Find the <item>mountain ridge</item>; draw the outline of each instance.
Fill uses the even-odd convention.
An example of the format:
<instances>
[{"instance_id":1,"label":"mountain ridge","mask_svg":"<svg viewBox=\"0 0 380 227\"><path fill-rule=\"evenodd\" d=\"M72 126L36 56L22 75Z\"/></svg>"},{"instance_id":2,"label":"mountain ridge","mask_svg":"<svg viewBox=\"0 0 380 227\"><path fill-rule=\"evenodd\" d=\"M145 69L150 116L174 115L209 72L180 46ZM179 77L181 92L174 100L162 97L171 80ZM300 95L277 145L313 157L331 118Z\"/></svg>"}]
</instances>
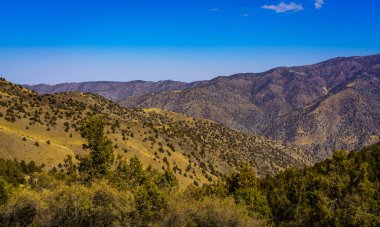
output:
<instances>
[{"instance_id":1,"label":"mountain ridge","mask_svg":"<svg viewBox=\"0 0 380 227\"><path fill-rule=\"evenodd\" d=\"M170 110L199 117L209 118L239 130L256 133L284 141L290 145L295 145L316 156L316 161L322 160L332 154L332 150L336 148L347 149L356 149L377 141L369 138L378 137L379 133L378 127L380 122L370 108L375 108L376 112L380 111L377 104L380 94L376 88L380 86L378 79L380 75L380 55L370 55L372 56L337 58L306 66L282 67L275 68L262 73L253 73L237 74L227 77L218 77L201 86L197 86L175 93L168 91L128 98L120 103L125 107L156 107ZM321 140L313 142L304 146L306 138L298 135L305 131L311 133L310 129L306 129L308 125L301 125L302 121L307 122L308 113L300 114L304 108L308 108L309 114L320 106L337 98L340 94L342 99L336 103L337 107L345 102L350 102L358 112L372 112L370 116L362 116L360 120L352 116L342 117L348 121L335 129L331 129ZM354 134L355 130L362 131L363 127L369 128L367 133L363 132L355 143L341 141L345 139L337 135L337 129L342 130L346 127L351 127L350 134ZM284 122L278 119L290 116L292 112L299 114L291 119L295 124L287 123L288 129L283 127ZM317 115L313 121L314 125L326 125L326 119L315 120L322 115ZM361 101L357 103L347 99L352 96L361 96ZM341 110L341 115L349 113L349 107L346 103L345 110ZM362 126L355 126L354 122L361 122ZM283 130L287 131L286 135L279 135ZM325 142L330 137L335 141ZM314 137L319 135L313 131ZM211 115L209 109L214 110ZM372 126L367 127L369 121ZM334 109L334 105L329 108Z\"/></svg>"},{"instance_id":2,"label":"mountain ridge","mask_svg":"<svg viewBox=\"0 0 380 227\"><path fill-rule=\"evenodd\" d=\"M380 94L376 87L380 87L378 80L380 73L380 54L366 56L340 57L304 66L278 67L259 73L250 73L234 74L230 76L220 76L207 81L198 81L152 91L148 89L128 96L122 100L116 100L123 106L129 108L158 108L189 115L199 118L207 118L241 131L254 133L285 142L289 146L294 146L304 150L309 154L315 156L315 161L319 161L331 155L333 149L357 149L363 146L372 144L380 134L376 127L380 125L379 121L375 115L380 110L377 104ZM326 115L328 111L327 105L334 110L340 106L340 113L336 114L336 123ZM329 129L319 128L321 134L315 131L318 125L324 125L334 123ZM337 131L345 131L346 127L350 128L344 137ZM359 131L368 130L357 136L353 135L355 130ZM314 141L311 137L320 138ZM334 115L334 111L330 111L330 115ZM348 140L351 135L353 142ZM371 113L368 117L365 112ZM349 97L361 97L356 99Z\"/></svg>"},{"instance_id":3,"label":"mountain ridge","mask_svg":"<svg viewBox=\"0 0 380 227\"><path fill-rule=\"evenodd\" d=\"M180 89L186 87L187 83L170 80L164 80L155 82L138 80L128 82L108 81L92 81L84 82L64 83L53 85L48 84L26 85L22 85L28 88L42 94L48 94L59 93L64 92L75 91L86 93L92 93L101 95L113 101L119 101L129 96L142 94L148 92L156 92L164 90Z\"/></svg>"}]
</instances>

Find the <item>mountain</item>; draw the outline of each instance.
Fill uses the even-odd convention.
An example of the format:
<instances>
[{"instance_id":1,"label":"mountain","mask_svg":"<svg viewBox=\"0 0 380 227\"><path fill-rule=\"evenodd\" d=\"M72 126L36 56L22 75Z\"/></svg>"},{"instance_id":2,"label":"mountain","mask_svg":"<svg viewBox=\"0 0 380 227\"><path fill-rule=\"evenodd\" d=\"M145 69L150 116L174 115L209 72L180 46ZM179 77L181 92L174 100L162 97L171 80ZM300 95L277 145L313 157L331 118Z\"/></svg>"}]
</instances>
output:
<instances>
[{"instance_id":1,"label":"mountain","mask_svg":"<svg viewBox=\"0 0 380 227\"><path fill-rule=\"evenodd\" d=\"M119 101L131 96L135 96L162 91L171 90L184 89L190 85L186 83L168 80L164 81L152 82L142 81L138 81L124 82L117 82L105 81L93 82L71 83L65 83L54 85L43 84L31 85L22 85L27 88L35 91L41 94L49 94L74 91L85 93L91 93L100 95L109 99L113 101Z\"/></svg>"},{"instance_id":2,"label":"mountain","mask_svg":"<svg viewBox=\"0 0 380 227\"><path fill-rule=\"evenodd\" d=\"M297 67L279 67L263 73L256 73L238 74L226 77L220 77L180 90L168 91L129 97L119 103L123 106L133 108L142 108L155 107L189 115L200 118L207 118L242 131L251 132L277 140L283 141L289 145L293 145L301 149L318 161L330 156L334 148L341 149L356 149L379 141L380 127L380 55L373 56L337 58L313 65Z\"/></svg>"},{"instance_id":3,"label":"mountain","mask_svg":"<svg viewBox=\"0 0 380 227\"><path fill-rule=\"evenodd\" d=\"M235 170L239 163L250 162L260 176L278 172L290 166L305 166L311 163L296 149L288 149L278 142L255 135L249 135L229 128L209 120L196 119L192 117L158 109L124 109L117 104L98 95L73 92L54 94L38 94L19 85L15 85L4 80L0 80L0 158L34 161L38 164L45 164L48 169L61 166L66 155L81 156L85 154L82 146L84 142L78 130L84 120L93 115L100 115L107 121L107 136L112 140L117 154L129 158L137 156L145 166L151 165L155 169L172 169L183 186L189 185L195 181L202 183L213 181Z\"/></svg>"},{"instance_id":4,"label":"mountain","mask_svg":"<svg viewBox=\"0 0 380 227\"><path fill-rule=\"evenodd\" d=\"M380 54L372 56L337 58L312 65L297 67L280 67L261 73L248 73L216 78L208 81L185 83L169 81L150 82L136 81L123 83L119 82L93 82L70 84L48 85L28 85L27 87L41 93L53 93L65 91L75 91L95 93L117 102L122 106L130 108L158 108L189 115L198 118L207 118L240 131L252 133L268 137L274 140L285 142L287 146L293 146L303 150L317 162L331 156L333 149L356 149L379 141L380 129L379 110L379 98Z\"/></svg>"}]
</instances>

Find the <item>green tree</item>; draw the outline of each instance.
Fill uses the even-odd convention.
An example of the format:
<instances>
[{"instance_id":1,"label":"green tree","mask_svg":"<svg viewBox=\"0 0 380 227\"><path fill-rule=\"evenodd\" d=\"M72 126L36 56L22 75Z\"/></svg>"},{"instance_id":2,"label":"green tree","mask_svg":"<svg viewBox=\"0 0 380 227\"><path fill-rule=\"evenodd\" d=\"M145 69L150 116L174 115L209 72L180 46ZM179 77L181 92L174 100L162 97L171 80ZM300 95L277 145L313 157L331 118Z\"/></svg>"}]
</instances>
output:
<instances>
[{"instance_id":1,"label":"green tree","mask_svg":"<svg viewBox=\"0 0 380 227\"><path fill-rule=\"evenodd\" d=\"M18 162L16 160L10 161L12 160L8 160L0 159L0 177L1 177L7 182L14 186L18 186L19 184L23 184L26 182L23 174L21 170L20 169Z\"/></svg>"},{"instance_id":2,"label":"green tree","mask_svg":"<svg viewBox=\"0 0 380 227\"><path fill-rule=\"evenodd\" d=\"M167 200L163 192L159 189L157 185L152 182L148 182L144 187L140 187L135 194L135 207L137 212L137 216L136 220L139 220L143 223L138 223L144 226L148 225L150 221L158 220L161 218L164 212L163 212L167 207Z\"/></svg>"},{"instance_id":3,"label":"green tree","mask_svg":"<svg viewBox=\"0 0 380 227\"><path fill-rule=\"evenodd\" d=\"M245 163L240 166L240 167L237 172L233 173L229 178L228 176L227 182L230 193L234 193L238 190L244 188L252 187L256 187L257 183L257 179L253 169L246 163Z\"/></svg>"},{"instance_id":4,"label":"green tree","mask_svg":"<svg viewBox=\"0 0 380 227\"><path fill-rule=\"evenodd\" d=\"M169 190L170 191L174 188L178 186L178 181L176 177L173 172L169 170L164 170L166 171L162 174L161 181L157 184L161 187L159 188L164 188Z\"/></svg>"},{"instance_id":5,"label":"green tree","mask_svg":"<svg viewBox=\"0 0 380 227\"><path fill-rule=\"evenodd\" d=\"M265 196L261 191L258 183L258 179L257 179L253 169L251 168L249 164L246 163L241 165L237 172L233 173L227 180L227 186L229 191L235 198L238 203L242 203L248 206L249 210L259 214L263 217L268 217L270 214L270 209Z\"/></svg>"},{"instance_id":6,"label":"green tree","mask_svg":"<svg viewBox=\"0 0 380 227\"><path fill-rule=\"evenodd\" d=\"M119 188L123 189L136 190L138 186L144 185L148 177L147 173L143 168L143 167L141 163L137 157L134 157L129 160L129 162L124 159L120 158L118 158L118 163L116 169L113 173L111 179L112 177L112 182Z\"/></svg>"},{"instance_id":7,"label":"green tree","mask_svg":"<svg viewBox=\"0 0 380 227\"><path fill-rule=\"evenodd\" d=\"M90 151L88 155L82 158L80 158L79 171L84 180L88 180L94 178L101 178L107 175L114 160L114 155L112 143L105 135L104 132L105 125L102 119L98 116L94 116L87 119L80 128L81 136L85 139L87 143L83 145L83 148Z\"/></svg>"}]
</instances>

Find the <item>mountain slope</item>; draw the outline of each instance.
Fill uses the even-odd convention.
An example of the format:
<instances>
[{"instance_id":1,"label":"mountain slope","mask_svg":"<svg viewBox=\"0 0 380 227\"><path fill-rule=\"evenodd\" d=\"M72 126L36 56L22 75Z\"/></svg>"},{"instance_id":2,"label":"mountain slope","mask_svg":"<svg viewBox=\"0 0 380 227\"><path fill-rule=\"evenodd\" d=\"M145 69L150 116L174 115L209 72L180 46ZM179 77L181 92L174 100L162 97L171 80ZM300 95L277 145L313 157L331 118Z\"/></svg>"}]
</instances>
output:
<instances>
[{"instance_id":1,"label":"mountain slope","mask_svg":"<svg viewBox=\"0 0 380 227\"><path fill-rule=\"evenodd\" d=\"M249 74L239 74L227 77L219 77L209 81L180 91L167 91L130 97L120 102L121 106L139 108L156 107L198 117L211 119L239 130L257 133L274 139L278 139L299 147L315 157L315 161L328 157L334 148L354 149L370 144L379 140L380 130L379 108L380 86L380 55L360 57L338 58L313 65L298 67L280 67L263 73Z\"/></svg>"},{"instance_id":2,"label":"mountain slope","mask_svg":"<svg viewBox=\"0 0 380 227\"><path fill-rule=\"evenodd\" d=\"M182 82L168 80L166 81L151 82L143 81L119 82L104 81L94 82L70 83L65 83L54 85L43 84L31 85L22 85L41 94L49 94L66 92L75 91L85 93L91 93L100 95L109 99L113 101L119 101L131 96L139 95L156 92L170 90L182 89L188 87L189 84Z\"/></svg>"},{"instance_id":3,"label":"mountain slope","mask_svg":"<svg viewBox=\"0 0 380 227\"><path fill-rule=\"evenodd\" d=\"M296 150L287 149L279 143L260 136L244 134L208 120L203 120L157 109L133 110L124 109L109 100L97 95L78 93L65 93L50 95L40 95L17 85L4 81L0 81L0 158L15 158L26 161L33 160L40 164L45 163L48 168L57 167L67 154L78 155L84 155L85 151L82 148L83 140L80 136L78 129L84 119L95 114L103 116L108 123L107 130L108 137L114 142L116 153L122 156L129 157L137 156L146 165L151 165L157 169L171 168L176 174L183 186L190 184L196 181L202 183L212 181L233 170L241 162L250 162L254 167L259 175L263 175L280 171L290 166L301 166L309 164L306 158Z\"/></svg>"}]
</instances>

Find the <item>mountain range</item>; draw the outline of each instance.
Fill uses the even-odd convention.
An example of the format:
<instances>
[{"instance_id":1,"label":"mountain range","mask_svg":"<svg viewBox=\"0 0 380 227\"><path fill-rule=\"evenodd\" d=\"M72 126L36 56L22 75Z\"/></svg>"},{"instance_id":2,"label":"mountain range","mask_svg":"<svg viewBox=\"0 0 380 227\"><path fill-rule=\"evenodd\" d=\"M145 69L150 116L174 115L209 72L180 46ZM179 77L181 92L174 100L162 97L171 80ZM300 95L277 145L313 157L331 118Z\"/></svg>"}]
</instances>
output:
<instances>
[{"instance_id":1,"label":"mountain range","mask_svg":"<svg viewBox=\"0 0 380 227\"><path fill-rule=\"evenodd\" d=\"M246 73L220 77L207 81L188 83L169 81L150 82L138 81L124 83L116 82L94 82L70 84L48 85L28 85L27 87L39 93L52 93L66 91L75 91L96 93L112 100L127 108L158 108L192 116L196 118L206 118L240 131L247 133L264 136L270 139L283 142L286 146L301 149L313 162L322 160L331 155L334 149L356 149L379 141L380 127L380 55L357 57L341 57L322 62L317 64L297 67L278 67L262 73Z\"/></svg>"},{"instance_id":2,"label":"mountain range","mask_svg":"<svg viewBox=\"0 0 380 227\"><path fill-rule=\"evenodd\" d=\"M23 85L26 87L36 91L41 94L49 94L65 92L74 91L85 93L91 93L100 95L115 102L121 101L131 96L137 96L145 94L158 92L163 91L182 89L189 87L188 83L174 81L168 80L164 81L152 82L137 80L136 81L126 82L101 81L95 82L69 83L65 83L54 85L45 84L31 85Z\"/></svg>"}]
</instances>

